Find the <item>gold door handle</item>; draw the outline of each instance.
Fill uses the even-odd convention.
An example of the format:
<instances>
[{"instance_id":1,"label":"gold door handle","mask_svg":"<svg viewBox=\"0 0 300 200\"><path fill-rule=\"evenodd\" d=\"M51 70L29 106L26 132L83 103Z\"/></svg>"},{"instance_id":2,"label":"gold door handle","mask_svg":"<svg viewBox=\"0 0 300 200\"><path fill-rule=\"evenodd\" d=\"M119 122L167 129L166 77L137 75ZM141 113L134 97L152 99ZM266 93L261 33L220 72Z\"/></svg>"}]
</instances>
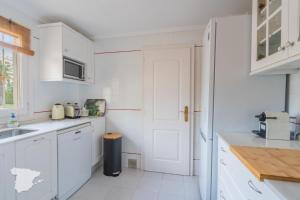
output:
<instances>
[{"instance_id":1,"label":"gold door handle","mask_svg":"<svg viewBox=\"0 0 300 200\"><path fill-rule=\"evenodd\" d=\"M185 106L184 109L184 121L187 122L188 122L188 117L189 111L188 110L188 106Z\"/></svg>"}]
</instances>

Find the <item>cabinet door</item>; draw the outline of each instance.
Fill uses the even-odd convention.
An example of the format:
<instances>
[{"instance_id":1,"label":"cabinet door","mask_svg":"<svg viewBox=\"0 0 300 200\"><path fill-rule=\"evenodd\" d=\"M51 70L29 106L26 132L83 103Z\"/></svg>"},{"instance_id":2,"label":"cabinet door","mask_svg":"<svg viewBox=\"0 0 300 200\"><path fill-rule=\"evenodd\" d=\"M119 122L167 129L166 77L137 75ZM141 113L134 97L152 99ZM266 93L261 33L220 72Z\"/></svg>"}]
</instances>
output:
<instances>
[{"instance_id":1,"label":"cabinet door","mask_svg":"<svg viewBox=\"0 0 300 200\"><path fill-rule=\"evenodd\" d=\"M12 175L10 170L15 167L15 153L14 144L12 143L8 144L0 145L0 199L10 200L14 200L15 198L15 192L14 188L15 182L15 177Z\"/></svg>"},{"instance_id":2,"label":"cabinet door","mask_svg":"<svg viewBox=\"0 0 300 200\"><path fill-rule=\"evenodd\" d=\"M41 182L34 184L30 190L26 192L22 192L17 194L17 200L31 200L36 199L43 200L47 200L51 199L56 196L57 192L57 156L56 133L49 133L49 134L36 137L16 142L16 167L22 169L27 169L35 171L40 172L40 176L34 179L33 181L41 180Z\"/></svg>"},{"instance_id":3,"label":"cabinet door","mask_svg":"<svg viewBox=\"0 0 300 200\"><path fill-rule=\"evenodd\" d=\"M300 0L289 0L289 43L288 43L290 48L289 51L290 56L294 56L300 54Z\"/></svg>"},{"instance_id":4,"label":"cabinet door","mask_svg":"<svg viewBox=\"0 0 300 200\"><path fill-rule=\"evenodd\" d=\"M87 58L86 57L86 45L85 38L84 38L80 35L74 31L68 28L64 27L63 28L63 55L70 58L81 62L86 63Z\"/></svg>"},{"instance_id":5,"label":"cabinet door","mask_svg":"<svg viewBox=\"0 0 300 200\"><path fill-rule=\"evenodd\" d=\"M253 30L252 37L252 70L270 65L277 62L288 58L287 44L288 38L288 1L278 0L253 0L253 17L252 26Z\"/></svg>"},{"instance_id":6,"label":"cabinet door","mask_svg":"<svg viewBox=\"0 0 300 200\"><path fill-rule=\"evenodd\" d=\"M92 152L91 142L92 138L92 129L91 127L87 127L80 130L82 135L82 139L80 141L80 157L79 155L80 161L79 160L80 165L80 184L84 184L91 176L91 172Z\"/></svg>"},{"instance_id":7,"label":"cabinet door","mask_svg":"<svg viewBox=\"0 0 300 200\"><path fill-rule=\"evenodd\" d=\"M87 40L87 57L86 68L86 72L85 76L86 78L86 82L93 84L94 82L95 73L94 62L94 45L92 41Z\"/></svg>"},{"instance_id":8,"label":"cabinet door","mask_svg":"<svg viewBox=\"0 0 300 200\"><path fill-rule=\"evenodd\" d=\"M105 132L105 118L103 117L99 118L96 118L92 120L93 133L92 134L92 166L93 166L99 162L102 154L102 142L103 144L102 137Z\"/></svg>"}]
</instances>

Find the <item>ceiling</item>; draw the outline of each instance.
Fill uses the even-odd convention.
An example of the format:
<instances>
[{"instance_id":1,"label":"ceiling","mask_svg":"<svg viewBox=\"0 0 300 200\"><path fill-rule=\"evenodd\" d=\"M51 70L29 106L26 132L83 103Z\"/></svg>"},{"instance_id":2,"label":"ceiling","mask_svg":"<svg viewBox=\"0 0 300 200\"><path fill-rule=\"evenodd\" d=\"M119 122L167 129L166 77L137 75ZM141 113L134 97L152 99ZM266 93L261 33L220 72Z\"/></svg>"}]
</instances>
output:
<instances>
[{"instance_id":1,"label":"ceiling","mask_svg":"<svg viewBox=\"0 0 300 200\"><path fill-rule=\"evenodd\" d=\"M11 6L27 14L44 22L54 22L61 21L90 37L107 37L163 31L185 28L191 28L205 25L212 16L221 16L238 14L250 12L251 4L251 0L2 0Z\"/></svg>"}]
</instances>

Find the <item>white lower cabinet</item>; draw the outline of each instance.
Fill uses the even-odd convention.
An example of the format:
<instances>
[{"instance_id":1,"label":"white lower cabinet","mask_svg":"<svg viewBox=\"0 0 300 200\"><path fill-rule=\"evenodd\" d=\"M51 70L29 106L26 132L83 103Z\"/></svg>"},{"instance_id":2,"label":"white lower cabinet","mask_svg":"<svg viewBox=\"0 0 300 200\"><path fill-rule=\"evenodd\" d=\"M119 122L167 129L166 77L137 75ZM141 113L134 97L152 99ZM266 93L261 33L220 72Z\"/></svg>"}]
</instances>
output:
<instances>
[{"instance_id":1,"label":"white lower cabinet","mask_svg":"<svg viewBox=\"0 0 300 200\"><path fill-rule=\"evenodd\" d=\"M14 143L10 143L8 144L0 145L0 199L3 200L13 200L15 199L14 182L14 178L16 178L12 175L10 170L15 167L15 154Z\"/></svg>"},{"instance_id":2,"label":"white lower cabinet","mask_svg":"<svg viewBox=\"0 0 300 200\"><path fill-rule=\"evenodd\" d=\"M103 148L102 143L103 145L102 137L105 133L105 117L96 117L98 118L91 119L92 133L92 167L101 161L101 159Z\"/></svg>"},{"instance_id":3,"label":"white lower cabinet","mask_svg":"<svg viewBox=\"0 0 300 200\"><path fill-rule=\"evenodd\" d=\"M23 140L15 142L16 148L16 168L21 169L27 169L35 171L40 172L40 176L33 181L40 180L40 182L34 185L30 190L16 194L17 200L49 200L55 197L57 193L57 147L56 132L52 132L47 134Z\"/></svg>"},{"instance_id":4,"label":"white lower cabinet","mask_svg":"<svg viewBox=\"0 0 300 200\"><path fill-rule=\"evenodd\" d=\"M218 173L218 200L277 200L281 200L265 183L258 180L251 173L238 159L229 149L229 145L220 138L219 137L218 146L218 156L219 164Z\"/></svg>"},{"instance_id":5,"label":"white lower cabinet","mask_svg":"<svg viewBox=\"0 0 300 200\"><path fill-rule=\"evenodd\" d=\"M92 130L90 126L85 127L68 130L59 133L58 138L58 194L59 200L63 200L67 199L76 191L90 178L91 174L91 140Z\"/></svg>"}]
</instances>

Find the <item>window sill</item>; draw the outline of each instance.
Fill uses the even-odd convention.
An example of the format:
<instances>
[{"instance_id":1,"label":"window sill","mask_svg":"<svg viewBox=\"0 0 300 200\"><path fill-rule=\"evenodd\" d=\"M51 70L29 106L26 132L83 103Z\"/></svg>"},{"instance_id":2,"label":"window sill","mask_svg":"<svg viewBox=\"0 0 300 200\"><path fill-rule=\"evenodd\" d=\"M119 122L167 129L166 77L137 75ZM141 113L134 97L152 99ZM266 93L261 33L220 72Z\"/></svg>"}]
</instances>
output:
<instances>
[{"instance_id":1,"label":"window sill","mask_svg":"<svg viewBox=\"0 0 300 200\"><path fill-rule=\"evenodd\" d=\"M9 119L11 113L15 113L18 121L24 121L22 120L27 119L31 117L31 116L30 112L26 109L25 108L21 109L10 109L0 108L0 127L5 126L7 123Z\"/></svg>"}]
</instances>

